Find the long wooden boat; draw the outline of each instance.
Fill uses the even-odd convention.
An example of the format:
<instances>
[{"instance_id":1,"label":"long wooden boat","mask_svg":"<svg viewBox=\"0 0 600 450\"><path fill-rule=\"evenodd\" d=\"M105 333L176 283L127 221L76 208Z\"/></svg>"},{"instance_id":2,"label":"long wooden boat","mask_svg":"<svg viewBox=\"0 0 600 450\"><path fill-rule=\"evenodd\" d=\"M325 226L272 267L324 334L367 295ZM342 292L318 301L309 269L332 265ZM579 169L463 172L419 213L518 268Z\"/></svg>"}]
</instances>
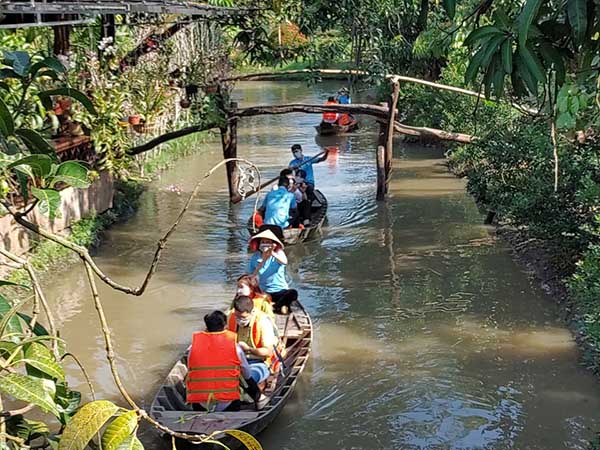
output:
<instances>
[{"instance_id":1,"label":"long wooden boat","mask_svg":"<svg viewBox=\"0 0 600 450\"><path fill-rule=\"evenodd\" d=\"M187 371L186 359L187 353L177 361L153 400L150 410L150 416L162 424L178 432L196 435L209 435L215 432L227 430L241 430L255 436L267 427L280 412L292 394L297 380L304 368L310 355L313 333L311 320L307 312L301 304L295 302L291 307L290 315L276 315L276 322L282 338L286 346L286 353L279 374L270 376L262 393L269 398L263 409L257 411L253 403L243 403L240 412L216 412L210 413L194 411L191 405L186 403L185 382ZM236 439L222 433L214 436L232 449L240 444Z\"/></svg>"},{"instance_id":2,"label":"long wooden boat","mask_svg":"<svg viewBox=\"0 0 600 450\"><path fill-rule=\"evenodd\" d=\"M327 122L322 121L319 125L315 126L316 130L319 135L332 135L348 133L352 132L358 128L358 122L355 118L349 124L345 125L332 124Z\"/></svg>"},{"instance_id":3,"label":"long wooden boat","mask_svg":"<svg viewBox=\"0 0 600 450\"><path fill-rule=\"evenodd\" d=\"M315 198L311 206L311 215L309 225L303 228L290 228L283 230L284 239L283 241L285 245L291 245L308 240L321 230L324 221L326 217L328 203L326 197L318 190L314 191ZM252 217L249 218L247 226L251 235L255 235L258 230Z\"/></svg>"}]
</instances>

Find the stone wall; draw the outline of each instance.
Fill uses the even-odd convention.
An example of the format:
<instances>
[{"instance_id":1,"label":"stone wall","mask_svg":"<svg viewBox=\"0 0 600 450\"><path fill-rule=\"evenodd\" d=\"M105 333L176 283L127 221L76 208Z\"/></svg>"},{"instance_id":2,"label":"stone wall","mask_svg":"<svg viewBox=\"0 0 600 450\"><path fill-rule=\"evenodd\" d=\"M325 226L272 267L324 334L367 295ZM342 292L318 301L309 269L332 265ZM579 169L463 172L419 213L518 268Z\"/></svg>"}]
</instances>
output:
<instances>
[{"instance_id":1,"label":"stone wall","mask_svg":"<svg viewBox=\"0 0 600 450\"><path fill-rule=\"evenodd\" d=\"M113 203L114 185L112 176L107 172L101 172L99 178L93 182L89 188L83 189L78 189L70 187L60 191L61 201L59 217L51 220L40 212L37 207L27 215L27 219L33 223L50 230L55 233L68 234L68 229L72 223L83 218L91 217L112 208ZM37 238L31 233L15 222L11 216L8 215L0 218L0 239L4 248L18 255L22 255L31 249Z\"/></svg>"}]
</instances>

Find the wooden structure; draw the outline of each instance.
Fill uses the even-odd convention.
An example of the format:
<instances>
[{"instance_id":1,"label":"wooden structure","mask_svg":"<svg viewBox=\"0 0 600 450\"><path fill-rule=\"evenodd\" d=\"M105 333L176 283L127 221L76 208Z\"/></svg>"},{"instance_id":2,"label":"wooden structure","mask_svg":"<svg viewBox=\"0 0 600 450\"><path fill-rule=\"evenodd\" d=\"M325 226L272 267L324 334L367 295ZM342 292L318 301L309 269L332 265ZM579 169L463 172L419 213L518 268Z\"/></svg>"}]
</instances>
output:
<instances>
[{"instance_id":1,"label":"wooden structure","mask_svg":"<svg viewBox=\"0 0 600 450\"><path fill-rule=\"evenodd\" d=\"M293 391L297 380L304 368L310 354L313 334L312 325L309 315L301 304L292 304L290 315L276 315L276 323L286 347L280 374L268 377L263 393L269 398L263 410L256 411L253 403L242 403L241 410L237 412L204 413L193 409L191 405L186 403L185 380L187 372L186 355L182 356L176 363L159 389L150 407L150 416L162 424L175 431L192 435L209 435L213 432L231 429L238 429L256 435L269 425L282 409ZM229 446L237 443L223 434L215 437Z\"/></svg>"},{"instance_id":2,"label":"wooden structure","mask_svg":"<svg viewBox=\"0 0 600 450\"><path fill-rule=\"evenodd\" d=\"M311 206L311 216L309 225L303 228L287 228L283 230L283 241L285 245L293 245L307 240L311 238L316 234L321 232L321 229L326 217L328 203L326 197L318 190L314 190L315 198ZM251 216L248 221L248 230L250 235L254 235L258 230L254 216Z\"/></svg>"}]
</instances>

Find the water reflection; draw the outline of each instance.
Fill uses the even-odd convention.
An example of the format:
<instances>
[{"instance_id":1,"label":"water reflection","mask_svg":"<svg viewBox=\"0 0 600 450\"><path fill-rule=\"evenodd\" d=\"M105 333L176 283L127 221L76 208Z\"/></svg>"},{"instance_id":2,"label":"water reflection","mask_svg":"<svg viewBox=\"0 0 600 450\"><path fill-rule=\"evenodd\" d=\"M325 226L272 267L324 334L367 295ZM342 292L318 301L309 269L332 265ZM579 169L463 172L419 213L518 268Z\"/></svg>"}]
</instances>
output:
<instances>
[{"instance_id":1,"label":"water reflection","mask_svg":"<svg viewBox=\"0 0 600 450\"><path fill-rule=\"evenodd\" d=\"M260 438L266 450L363 449L582 449L598 425L600 398L595 378L577 366L577 355L571 336L556 318L555 306L520 272L501 243L496 242L464 188L464 183L447 173L441 149L396 143L391 198L386 203L375 203L375 128L365 119L360 134L315 140L314 128L319 116L292 114L251 118L240 126L240 155L258 163L267 179L291 160L290 145L299 142L308 154L317 154L324 146L338 146L336 158L314 167L318 186L329 199L328 225L320 239L289 249L289 275L315 320L314 353L292 399L277 420ZM229 206L224 172L210 178L166 250L157 274L143 298L132 298L101 288L126 383L135 397L148 404L160 382L208 310L227 306L234 292L233 281L245 270L245 222L252 209L251 201ZM202 153L182 161L151 185L135 218L110 230L97 262L118 281L137 286L151 259L156 241L169 225L200 176L221 157L218 145L204 145ZM102 341L81 269L75 267L58 279L48 280L54 301L58 304L65 336L92 374L102 396L118 398L104 361ZM336 84L320 84L308 90L302 82L281 83L242 83L234 96L240 105L318 101L337 88ZM147 447L158 447L155 433L144 434ZM71 379L85 390L73 367ZM168 189L174 184L183 194Z\"/></svg>"}]
</instances>

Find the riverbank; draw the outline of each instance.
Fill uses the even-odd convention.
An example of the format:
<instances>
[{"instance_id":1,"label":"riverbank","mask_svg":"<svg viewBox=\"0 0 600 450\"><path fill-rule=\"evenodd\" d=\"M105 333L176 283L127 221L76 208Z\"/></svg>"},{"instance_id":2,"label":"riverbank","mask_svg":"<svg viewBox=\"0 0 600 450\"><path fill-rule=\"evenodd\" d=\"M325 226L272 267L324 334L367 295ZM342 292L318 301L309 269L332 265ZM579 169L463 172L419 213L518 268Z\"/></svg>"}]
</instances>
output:
<instances>
[{"instance_id":1,"label":"riverbank","mask_svg":"<svg viewBox=\"0 0 600 450\"><path fill-rule=\"evenodd\" d=\"M573 279L576 264L572 264L569 260L565 261L557 251L556 244L532 235L525 226L516 227L494 211L491 216L496 227L496 233L498 237L509 244L514 258L527 272L534 281L551 297L557 301L561 318L568 326L580 350L580 363L589 370L593 371L596 375L600 375L600 349L598 345L598 341L591 336L585 319L587 312L581 308L577 298L572 295L569 288L569 281ZM448 168L456 177L469 179L469 175L464 173L464 168L457 167L452 161L452 152L448 153ZM489 215L492 207L471 191L472 195L481 211ZM600 440L597 447L600 448Z\"/></svg>"},{"instance_id":2,"label":"riverbank","mask_svg":"<svg viewBox=\"0 0 600 450\"><path fill-rule=\"evenodd\" d=\"M144 191L148 182L156 178L164 171L172 167L177 161L198 151L197 145L206 143L213 135L209 132L203 132L192 136L187 136L162 146L137 159L137 175L133 174L130 179L116 181L115 185L112 208L100 214L73 222L68 229L67 239L74 243L90 249L94 249L101 244L103 232L115 224L128 220L137 210L139 206L139 197ZM72 251L52 241L44 240L39 243L27 253L27 257L33 268L43 276L50 272L60 270L65 266L74 261L77 257ZM12 270L8 278L12 282L24 285L30 278L24 269Z\"/></svg>"}]
</instances>

